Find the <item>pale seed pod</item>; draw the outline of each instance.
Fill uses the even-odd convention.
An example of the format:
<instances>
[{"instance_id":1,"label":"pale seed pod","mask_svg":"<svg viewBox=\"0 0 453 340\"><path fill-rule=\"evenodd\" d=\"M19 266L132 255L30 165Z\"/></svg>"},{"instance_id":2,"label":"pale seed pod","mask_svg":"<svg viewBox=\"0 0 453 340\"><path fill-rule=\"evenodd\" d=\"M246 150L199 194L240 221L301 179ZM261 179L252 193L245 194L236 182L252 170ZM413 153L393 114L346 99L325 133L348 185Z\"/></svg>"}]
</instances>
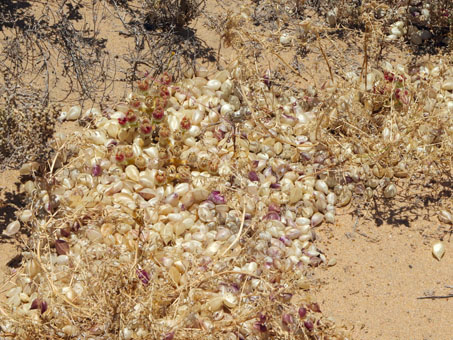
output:
<instances>
[{"instance_id":1,"label":"pale seed pod","mask_svg":"<svg viewBox=\"0 0 453 340\"><path fill-rule=\"evenodd\" d=\"M62 326L62 331L68 336L73 337L77 336L78 332L78 328L75 326L71 325L67 325L63 327Z\"/></svg>"},{"instance_id":2,"label":"pale seed pod","mask_svg":"<svg viewBox=\"0 0 453 340\"><path fill-rule=\"evenodd\" d=\"M334 192L330 192L327 196L326 199L328 204L333 205L335 205L337 201L337 200L336 196Z\"/></svg>"},{"instance_id":3,"label":"pale seed pod","mask_svg":"<svg viewBox=\"0 0 453 340\"><path fill-rule=\"evenodd\" d=\"M10 237L14 235L18 232L19 232L20 228L20 222L16 220L8 224L8 225L4 231L3 230L3 234Z\"/></svg>"},{"instance_id":4,"label":"pale seed pod","mask_svg":"<svg viewBox=\"0 0 453 340\"><path fill-rule=\"evenodd\" d=\"M327 204L327 202L322 198L318 199L317 199L315 203L315 207L318 211L323 213L326 212Z\"/></svg>"},{"instance_id":5,"label":"pale seed pod","mask_svg":"<svg viewBox=\"0 0 453 340\"><path fill-rule=\"evenodd\" d=\"M299 226L305 226L310 224L310 219L308 218L302 217L298 217L295 222Z\"/></svg>"},{"instance_id":6,"label":"pale seed pod","mask_svg":"<svg viewBox=\"0 0 453 340\"><path fill-rule=\"evenodd\" d=\"M329 193L328 186L325 181L321 180L317 180L315 184L315 189L322 192L326 195L330 194Z\"/></svg>"},{"instance_id":7,"label":"pale seed pod","mask_svg":"<svg viewBox=\"0 0 453 340\"><path fill-rule=\"evenodd\" d=\"M333 212L329 211L324 215L324 217L327 223L329 223L334 224L335 222L335 214Z\"/></svg>"},{"instance_id":8,"label":"pale seed pod","mask_svg":"<svg viewBox=\"0 0 453 340\"><path fill-rule=\"evenodd\" d=\"M222 84L218 79L212 79L207 82L206 87L213 91L216 91L220 89Z\"/></svg>"},{"instance_id":9,"label":"pale seed pod","mask_svg":"<svg viewBox=\"0 0 453 340\"><path fill-rule=\"evenodd\" d=\"M372 173L378 178L382 178L384 175L384 170L380 167L376 165L375 165L372 170Z\"/></svg>"},{"instance_id":10,"label":"pale seed pod","mask_svg":"<svg viewBox=\"0 0 453 340\"><path fill-rule=\"evenodd\" d=\"M209 244L204 252L205 255L209 257L216 255L219 250L221 246L222 242L216 241L213 242Z\"/></svg>"},{"instance_id":11,"label":"pale seed pod","mask_svg":"<svg viewBox=\"0 0 453 340\"><path fill-rule=\"evenodd\" d=\"M100 242L101 239L102 241L102 233L95 229L87 229L85 233L86 233L86 237L92 242L95 243Z\"/></svg>"},{"instance_id":12,"label":"pale seed pod","mask_svg":"<svg viewBox=\"0 0 453 340\"><path fill-rule=\"evenodd\" d=\"M28 261L27 262L25 265L25 272L28 276L29 278L33 279L41 270L41 269L38 263L33 259L32 259Z\"/></svg>"},{"instance_id":13,"label":"pale seed pod","mask_svg":"<svg viewBox=\"0 0 453 340\"><path fill-rule=\"evenodd\" d=\"M205 305L207 310L211 312L215 312L219 310L223 307L224 302L224 298L221 296L216 296L210 299L209 299Z\"/></svg>"},{"instance_id":14,"label":"pale seed pod","mask_svg":"<svg viewBox=\"0 0 453 340\"><path fill-rule=\"evenodd\" d=\"M28 162L24 164L23 164L19 171L20 174L23 175L31 175L31 174L39 169L39 163L35 162Z\"/></svg>"},{"instance_id":15,"label":"pale seed pod","mask_svg":"<svg viewBox=\"0 0 453 340\"><path fill-rule=\"evenodd\" d=\"M301 213L303 217L311 219L311 218L314 213L314 211L313 206L309 205L311 206L303 206L301 209Z\"/></svg>"},{"instance_id":16,"label":"pale seed pod","mask_svg":"<svg viewBox=\"0 0 453 340\"><path fill-rule=\"evenodd\" d=\"M30 180L24 184L24 190L28 195L32 195L35 190L36 190L36 186L34 182Z\"/></svg>"},{"instance_id":17,"label":"pale seed pod","mask_svg":"<svg viewBox=\"0 0 453 340\"><path fill-rule=\"evenodd\" d=\"M234 295L231 293L225 293L223 296L223 304L228 308L233 308L237 305L238 301L238 298Z\"/></svg>"},{"instance_id":18,"label":"pale seed pod","mask_svg":"<svg viewBox=\"0 0 453 340\"><path fill-rule=\"evenodd\" d=\"M125 170L125 173L128 178L136 182L139 182L140 178L140 173L136 166L134 165L128 165Z\"/></svg>"},{"instance_id":19,"label":"pale seed pod","mask_svg":"<svg viewBox=\"0 0 453 340\"><path fill-rule=\"evenodd\" d=\"M384 197L387 198L392 198L396 196L397 190L396 186L392 183L391 182L384 190Z\"/></svg>"},{"instance_id":20,"label":"pale seed pod","mask_svg":"<svg viewBox=\"0 0 453 340\"><path fill-rule=\"evenodd\" d=\"M324 219L324 215L321 213L318 212L314 214L313 215L311 218L311 226L314 227L315 227L321 224Z\"/></svg>"},{"instance_id":21,"label":"pale seed pod","mask_svg":"<svg viewBox=\"0 0 453 340\"><path fill-rule=\"evenodd\" d=\"M452 214L449 211L443 210L439 213L438 217L439 221L443 223L453 224L453 218Z\"/></svg>"},{"instance_id":22,"label":"pale seed pod","mask_svg":"<svg viewBox=\"0 0 453 340\"><path fill-rule=\"evenodd\" d=\"M194 202L198 203L206 200L209 196L210 192L207 190L203 188L196 188L192 190L192 191Z\"/></svg>"},{"instance_id":23,"label":"pale seed pod","mask_svg":"<svg viewBox=\"0 0 453 340\"><path fill-rule=\"evenodd\" d=\"M342 207L346 206L350 203L352 196L352 192L346 187L344 187L340 192L338 199L337 205L338 207Z\"/></svg>"},{"instance_id":24,"label":"pale seed pod","mask_svg":"<svg viewBox=\"0 0 453 340\"><path fill-rule=\"evenodd\" d=\"M181 274L177 267L173 265L169 270L168 273L173 282L177 285L179 285L181 278Z\"/></svg>"},{"instance_id":25,"label":"pale seed pod","mask_svg":"<svg viewBox=\"0 0 453 340\"><path fill-rule=\"evenodd\" d=\"M80 117L81 113L81 107L77 105L70 108L66 116L66 120L68 120L72 121L76 120Z\"/></svg>"},{"instance_id":26,"label":"pale seed pod","mask_svg":"<svg viewBox=\"0 0 453 340\"><path fill-rule=\"evenodd\" d=\"M445 247L443 243L439 241L439 242L434 243L432 249L432 253L435 258L440 261L440 260L443 256L445 252Z\"/></svg>"}]
</instances>

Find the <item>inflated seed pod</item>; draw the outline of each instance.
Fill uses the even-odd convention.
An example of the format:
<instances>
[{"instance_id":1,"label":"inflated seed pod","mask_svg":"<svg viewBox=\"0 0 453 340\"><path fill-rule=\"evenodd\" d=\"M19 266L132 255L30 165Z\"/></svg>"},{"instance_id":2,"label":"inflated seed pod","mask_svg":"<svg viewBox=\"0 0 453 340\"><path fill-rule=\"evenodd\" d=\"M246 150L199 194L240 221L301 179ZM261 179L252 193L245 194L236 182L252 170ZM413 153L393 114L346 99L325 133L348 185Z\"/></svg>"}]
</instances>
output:
<instances>
[{"instance_id":1,"label":"inflated seed pod","mask_svg":"<svg viewBox=\"0 0 453 340\"><path fill-rule=\"evenodd\" d=\"M328 185L327 185L325 181L321 180L317 180L315 183L315 189L322 192L326 195L330 194L329 193Z\"/></svg>"},{"instance_id":2,"label":"inflated seed pod","mask_svg":"<svg viewBox=\"0 0 453 340\"><path fill-rule=\"evenodd\" d=\"M384 175L384 168L383 170L380 166L375 165L372 169L372 173L378 178L382 178Z\"/></svg>"},{"instance_id":3,"label":"inflated seed pod","mask_svg":"<svg viewBox=\"0 0 453 340\"><path fill-rule=\"evenodd\" d=\"M326 200L322 198L318 199L317 199L315 203L315 207L319 212L324 213L326 212L327 204Z\"/></svg>"},{"instance_id":4,"label":"inflated seed pod","mask_svg":"<svg viewBox=\"0 0 453 340\"><path fill-rule=\"evenodd\" d=\"M387 198L392 198L396 196L397 190L396 186L392 183L391 182L384 190L384 197Z\"/></svg>"},{"instance_id":5,"label":"inflated seed pod","mask_svg":"<svg viewBox=\"0 0 453 340\"><path fill-rule=\"evenodd\" d=\"M127 177L133 181L138 182L139 182L140 178L140 173L138 169L135 165L128 165L125 170L125 173Z\"/></svg>"},{"instance_id":6,"label":"inflated seed pod","mask_svg":"<svg viewBox=\"0 0 453 340\"><path fill-rule=\"evenodd\" d=\"M350 202L352 197L352 192L347 187L343 187L338 196L337 205L339 207L343 207L347 206Z\"/></svg>"},{"instance_id":7,"label":"inflated seed pod","mask_svg":"<svg viewBox=\"0 0 453 340\"><path fill-rule=\"evenodd\" d=\"M324 219L324 215L321 213L317 212L316 214L315 212L311 218L311 226L314 227L315 227L321 224Z\"/></svg>"},{"instance_id":8,"label":"inflated seed pod","mask_svg":"<svg viewBox=\"0 0 453 340\"><path fill-rule=\"evenodd\" d=\"M5 230L3 230L3 234L10 237L16 234L20 229L20 222L16 220L8 224Z\"/></svg>"},{"instance_id":9,"label":"inflated seed pod","mask_svg":"<svg viewBox=\"0 0 453 340\"><path fill-rule=\"evenodd\" d=\"M439 221L444 223L453 224L453 216L449 211L445 210L441 210L438 216Z\"/></svg>"},{"instance_id":10,"label":"inflated seed pod","mask_svg":"<svg viewBox=\"0 0 453 340\"><path fill-rule=\"evenodd\" d=\"M337 201L337 198L335 193L333 192L331 192L327 195L326 199L327 203L331 205L335 205Z\"/></svg>"},{"instance_id":11,"label":"inflated seed pod","mask_svg":"<svg viewBox=\"0 0 453 340\"><path fill-rule=\"evenodd\" d=\"M27 261L24 268L25 272L25 273L29 278L33 279L41 270L41 269L38 263L34 259L30 259L32 260Z\"/></svg>"},{"instance_id":12,"label":"inflated seed pod","mask_svg":"<svg viewBox=\"0 0 453 340\"><path fill-rule=\"evenodd\" d=\"M307 218L311 218L314 213L314 211L313 206L303 206L301 209L301 213L303 217Z\"/></svg>"},{"instance_id":13,"label":"inflated seed pod","mask_svg":"<svg viewBox=\"0 0 453 340\"><path fill-rule=\"evenodd\" d=\"M334 224L335 222L335 216L334 212L330 211L329 211L325 213L324 217L326 222L329 223Z\"/></svg>"}]
</instances>

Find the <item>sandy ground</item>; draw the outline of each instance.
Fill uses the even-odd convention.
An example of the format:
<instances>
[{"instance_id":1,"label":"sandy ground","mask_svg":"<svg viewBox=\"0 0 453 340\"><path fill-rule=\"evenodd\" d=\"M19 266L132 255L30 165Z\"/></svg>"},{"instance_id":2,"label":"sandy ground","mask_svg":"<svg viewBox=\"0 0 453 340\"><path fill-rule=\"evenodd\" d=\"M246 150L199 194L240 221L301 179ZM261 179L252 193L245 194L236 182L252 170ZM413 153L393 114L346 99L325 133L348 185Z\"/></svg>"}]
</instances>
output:
<instances>
[{"instance_id":1,"label":"sandy ground","mask_svg":"<svg viewBox=\"0 0 453 340\"><path fill-rule=\"evenodd\" d=\"M435 229L439 223L433 216L430 220L419 219L407 226L384 224L378 227L372 220L356 219L351 212L343 211L338 217L335 225L331 226L324 225L317 229L318 246L330 259L335 258L338 263L330 267L319 267L314 275L320 284L315 289L315 295L325 315L333 317L339 326L343 325L351 334L351 339L380 339L449 340L453 339L453 299L416 299L421 296L452 294L453 288L444 287L453 285L453 242L449 242L448 235L445 241L446 254L440 262L431 256L431 244L436 240L423 234L423 229ZM5 265L18 253L17 242L0 238L0 299L4 299L4 294L12 269ZM198 37L203 40L217 52L218 38L216 34L205 27L202 20L198 20L195 27ZM18 181L18 173L14 171L2 172L0 179L0 186L6 192L17 189L14 183ZM309 69L311 61L318 68L319 53L310 55L304 61ZM116 46L113 34L114 28L110 28L105 30L109 41L108 46ZM227 62L235 58L231 49L222 49L223 57ZM208 10L216 11L215 1L208 1ZM316 71L317 77L328 78L325 68L324 73ZM311 78L308 74L304 74L307 79ZM427 215L421 211L420 216Z\"/></svg>"},{"instance_id":2,"label":"sandy ground","mask_svg":"<svg viewBox=\"0 0 453 340\"><path fill-rule=\"evenodd\" d=\"M346 213L330 231L324 226L318 231L323 249L329 257L334 257L338 260L335 266L317 272L316 276L321 283L316 294L324 312L347 325L351 331L354 339L418 339L422 340L453 339L452 328L453 309L451 305L453 299L416 299L426 295L444 295L451 294L453 289L445 287L453 285L452 269L453 265L453 243L446 242L446 255L439 262L431 254L431 241L426 241L419 231L424 228L431 228L438 225L437 221L418 220L407 227L403 225L384 225L377 227L374 223L358 221L355 233L353 229L357 219Z\"/></svg>"}]
</instances>

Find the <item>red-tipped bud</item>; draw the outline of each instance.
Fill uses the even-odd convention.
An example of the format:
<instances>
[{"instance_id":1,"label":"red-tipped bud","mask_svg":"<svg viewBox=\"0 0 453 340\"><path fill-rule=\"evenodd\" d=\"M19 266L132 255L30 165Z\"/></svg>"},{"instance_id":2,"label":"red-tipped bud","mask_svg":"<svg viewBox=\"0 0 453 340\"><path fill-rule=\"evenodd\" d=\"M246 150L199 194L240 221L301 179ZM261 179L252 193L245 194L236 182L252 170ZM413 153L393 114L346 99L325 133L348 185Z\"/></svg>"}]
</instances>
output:
<instances>
[{"instance_id":1,"label":"red-tipped bud","mask_svg":"<svg viewBox=\"0 0 453 340\"><path fill-rule=\"evenodd\" d=\"M155 176L156 184L159 185L164 185L166 183L167 179L166 173L162 171L158 171Z\"/></svg>"},{"instance_id":2,"label":"red-tipped bud","mask_svg":"<svg viewBox=\"0 0 453 340\"><path fill-rule=\"evenodd\" d=\"M160 78L160 80L161 84L165 85L169 85L172 81L172 76L166 72L164 72Z\"/></svg>"},{"instance_id":3,"label":"red-tipped bud","mask_svg":"<svg viewBox=\"0 0 453 340\"><path fill-rule=\"evenodd\" d=\"M145 92L143 91L147 91L149 88L149 83L147 79L141 81L140 82L139 80L137 85L139 90Z\"/></svg>"},{"instance_id":4,"label":"red-tipped bud","mask_svg":"<svg viewBox=\"0 0 453 340\"><path fill-rule=\"evenodd\" d=\"M126 160L130 160L134 158L134 154L132 148L133 147L127 147L124 151L124 155Z\"/></svg>"},{"instance_id":5,"label":"red-tipped bud","mask_svg":"<svg viewBox=\"0 0 453 340\"><path fill-rule=\"evenodd\" d=\"M292 315L287 313L284 313L282 316L282 323L285 325L289 325L294 323L294 319Z\"/></svg>"},{"instance_id":6,"label":"red-tipped bud","mask_svg":"<svg viewBox=\"0 0 453 340\"><path fill-rule=\"evenodd\" d=\"M125 157L124 153L120 152L117 152L115 156L115 160L119 163L120 163L124 162L125 158Z\"/></svg>"},{"instance_id":7,"label":"red-tipped bud","mask_svg":"<svg viewBox=\"0 0 453 340\"><path fill-rule=\"evenodd\" d=\"M101 175L102 173L102 167L99 165L97 164L92 167L92 175L96 177Z\"/></svg>"},{"instance_id":8,"label":"red-tipped bud","mask_svg":"<svg viewBox=\"0 0 453 340\"><path fill-rule=\"evenodd\" d=\"M164 110L162 109L156 109L152 114L153 120L157 122L161 122L164 116Z\"/></svg>"},{"instance_id":9,"label":"red-tipped bud","mask_svg":"<svg viewBox=\"0 0 453 340\"><path fill-rule=\"evenodd\" d=\"M126 118L129 125L133 125L136 124L137 120L137 116L134 112L130 111L129 110L126 114Z\"/></svg>"},{"instance_id":10,"label":"red-tipped bud","mask_svg":"<svg viewBox=\"0 0 453 340\"><path fill-rule=\"evenodd\" d=\"M44 302L46 301L39 299L41 298L36 298L36 299L32 301L32 303L30 307L31 310L37 309L40 310L41 314L42 314L46 311L48 307L47 302Z\"/></svg>"},{"instance_id":11,"label":"red-tipped bud","mask_svg":"<svg viewBox=\"0 0 453 340\"><path fill-rule=\"evenodd\" d=\"M141 103L140 101L135 99L136 100L131 100L129 104L132 108L136 108L135 109L140 107Z\"/></svg>"},{"instance_id":12,"label":"red-tipped bud","mask_svg":"<svg viewBox=\"0 0 453 340\"><path fill-rule=\"evenodd\" d=\"M65 255L69 253L70 247L69 249L69 245L66 241L57 239L59 240L56 240L55 245L56 251L58 255Z\"/></svg>"},{"instance_id":13,"label":"red-tipped bud","mask_svg":"<svg viewBox=\"0 0 453 340\"><path fill-rule=\"evenodd\" d=\"M319 313L321 312L320 308L318 303L311 303L313 304L309 304L308 307L310 309L314 312Z\"/></svg>"},{"instance_id":14,"label":"red-tipped bud","mask_svg":"<svg viewBox=\"0 0 453 340\"><path fill-rule=\"evenodd\" d=\"M305 322L304 320L304 324L305 328L309 331L312 331L314 329L314 325L312 321L310 320L306 320Z\"/></svg>"},{"instance_id":15,"label":"red-tipped bud","mask_svg":"<svg viewBox=\"0 0 453 340\"><path fill-rule=\"evenodd\" d=\"M148 124L142 124L140 127L140 133L146 136L150 135L152 133L153 129L152 125Z\"/></svg>"},{"instance_id":16,"label":"red-tipped bud","mask_svg":"<svg viewBox=\"0 0 453 340\"><path fill-rule=\"evenodd\" d=\"M127 121L127 117L123 116L125 117L122 117L118 118L118 121L121 126L125 126L126 125L128 120Z\"/></svg>"},{"instance_id":17,"label":"red-tipped bud","mask_svg":"<svg viewBox=\"0 0 453 340\"><path fill-rule=\"evenodd\" d=\"M174 338L174 332L171 332L167 333L165 336L164 334L163 340L173 340Z\"/></svg>"},{"instance_id":18,"label":"red-tipped bud","mask_svg":"<svg viewBox=\"0 0 453 340\"><path fill-rule=\"evenodd\" d=\"M190 129L191 125L190 119L184 116L181 121L180 126L182 130L186 131Z\"/></svg>"}]
</instances>

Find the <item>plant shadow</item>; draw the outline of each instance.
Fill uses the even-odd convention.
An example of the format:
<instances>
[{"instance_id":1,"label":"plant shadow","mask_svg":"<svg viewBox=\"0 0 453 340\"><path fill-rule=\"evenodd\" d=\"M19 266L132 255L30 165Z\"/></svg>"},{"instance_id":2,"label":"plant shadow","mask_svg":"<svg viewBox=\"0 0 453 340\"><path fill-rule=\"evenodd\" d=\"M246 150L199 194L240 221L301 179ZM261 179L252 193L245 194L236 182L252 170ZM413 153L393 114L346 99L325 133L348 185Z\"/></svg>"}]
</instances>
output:
<instances>
[{"instance_id":1,"label":"plant shadow","mask_svg":"<svg viewBox=\"0 0 453 340\"><path fill-rule=\"evenodd\" d=\"M439 207L444 206L451 197L453 193L453 181L450 177L445 179L433 180L427 183L412 182L400 188L396 197L388 199L381 196L375 197L365 205L370 214L370 217L379 228L385 223L394 227L405 227L410 228L413 222L421 219L426 220L432 220L432 216L437 216Z\"/></svg>"},{"instance_id":2,"label":"plant shadow","mask_svg":"<svg viewBox=\"0 0 453 340\"><path fill-rule=\"evenodd\" d=\"M4 197L1 203L0 210L0 243L11 243L15 238L15 236L10 237L3 234L4 231L11 222L17 220L16 213L22 209L26 207L28 200L25 193L19 191L20 183L16 183L16 190L12 191L8 191L3 194ZM27 236L30 236L30 232L29 228L21 228L20 233Z\"/></svg>"}]
</instances>

